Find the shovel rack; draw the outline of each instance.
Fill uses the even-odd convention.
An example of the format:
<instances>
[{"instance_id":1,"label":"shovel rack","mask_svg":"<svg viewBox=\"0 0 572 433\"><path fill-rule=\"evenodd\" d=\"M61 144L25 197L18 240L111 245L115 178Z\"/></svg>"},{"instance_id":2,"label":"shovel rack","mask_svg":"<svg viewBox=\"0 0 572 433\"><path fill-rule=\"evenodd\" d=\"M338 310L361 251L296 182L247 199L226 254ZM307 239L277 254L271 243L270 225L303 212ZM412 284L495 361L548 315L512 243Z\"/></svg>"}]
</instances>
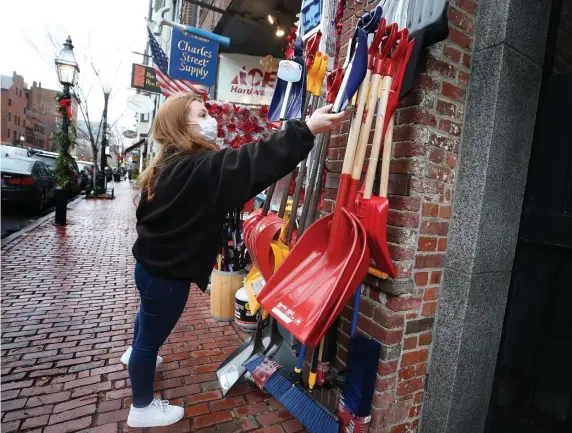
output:
<instances>
[{"instance_id":1,"label":"shovel rack","mask_svg":"<svg viewBox=\"0 0 572 433\"><path fill-rule=\"evenodd\" d=\"M387 197L394 117L401 96L410 90L424 48L448 37L447 0L380 0L376 8L359 17L354 33L347 45L346 61L342 67L334 70L337 25L333 17L342 18L333 1L303 0L296 51L292 60L300 62L307 76L301 112L303 117L326 103L334 103L334 111L350 110L350 127L334 214L317 218L330 133L320 134L310 157L299 165L290 218L282 221L284 206L288 199L288 187L275 202L279 215L267 215L275 186L267 192L264 209L252 213L245 223L245 240L249 251L258 251L261 257L253 257L254 264L269 259L272 249L249 246L249 234L268 227L273 232L264 237L269 244L280 245L281 259L272 256L272 266L264 270L259 292L253 294L263 313L270 314L268 342L277 330L285 337L280 350L273 345L272 357L283 365L279 376L274 362L271 373L259 385L281 399L292 384L284 384L284 366L296 365L292 379L298 387L306 349L313 349L308 388L313 388L318 367L323 357L325 336L350 299L367 276L384 279L397 277L397 271L390 257L386 236L388 204ZM244 347L225 361L226 369L233 356L243 360L241 366L250 365L252 372L268 364L260 358L270 355L260 328ZM310 408L305 412L285 398L283 403L311 433L331 431L314 423L317 416L329 416L311 397L306 401ZM362 186L361 176L372 127L374 138L366 178ZM379 196L372 194L378 163L381 158ZM287 105L289 95L275 95L277 101ZM294 173L283 179L288 186ZM248 362L244 362L244 351L249 351ZM293 88L284 84L277 89ZM326 92L321 90L325 78ZM315 409L314 416L307 416Z\"/></svg>"}]
</instances>

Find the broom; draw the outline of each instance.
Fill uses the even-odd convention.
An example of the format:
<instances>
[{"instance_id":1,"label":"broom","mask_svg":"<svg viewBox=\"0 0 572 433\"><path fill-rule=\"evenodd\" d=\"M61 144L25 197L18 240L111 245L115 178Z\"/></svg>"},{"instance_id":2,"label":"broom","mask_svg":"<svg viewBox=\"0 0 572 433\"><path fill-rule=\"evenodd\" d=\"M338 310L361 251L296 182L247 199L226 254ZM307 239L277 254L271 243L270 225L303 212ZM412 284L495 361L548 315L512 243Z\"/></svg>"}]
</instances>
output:
<instances>
[{"instance_id":1,"label":"broom","mask_svg":"<svg viewBox=\"0 0 572 433\"><path fill-rule=\"evenodd\" d=\"M364 417L370 415L375 388L378 365L381 352L381 347L380 343L370 338L357 334L357 326L361 293L361 289L356 291L354 305L351 330L350 333L351 337L347 371L346 374L346 386L342 393L342 398L345 405L350 412L356 417Z\"/></svg>"},{"instance_id":2,"label":"broom","mask_svg":"<svg viewBox=\"0 0 572 433\"><path fill-rule=\"evenodd\" d=\"M311 433L338 433L340 426L337 417L315 399L308 393L297 385L300 381L302 366L305 355L305 346L303 346L298 358L295 370L294 377L290 377L280 368L273 373L268 379L264 385L264 389L274 397L279 402ZM261 366L265 360L262 355L252 359L245 364L245 368L255 377L254 371ZM315 373L316 366L312 365Z\"/></svg>"}]
</instances>

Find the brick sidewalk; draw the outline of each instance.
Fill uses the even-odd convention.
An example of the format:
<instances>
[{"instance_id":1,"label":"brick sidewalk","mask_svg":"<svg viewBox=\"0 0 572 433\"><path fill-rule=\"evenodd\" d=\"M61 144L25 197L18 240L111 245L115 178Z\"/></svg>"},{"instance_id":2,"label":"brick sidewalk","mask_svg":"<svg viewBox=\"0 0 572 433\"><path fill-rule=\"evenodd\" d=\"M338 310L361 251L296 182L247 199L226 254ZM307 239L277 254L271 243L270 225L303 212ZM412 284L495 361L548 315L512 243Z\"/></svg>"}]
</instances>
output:
<instances>
[{"instance_id":1,"label":"brick sidewalk","mask_svg":"<svg viewBox=\"0 0 572 433\"><path fill-rule=\"evenodd\" d=\"M120 362L119 358L130 342L138 300L132 274L134 264L131 249L136 237L134 191L124 181L116 187L117 198L112 201L82 201L68 212L68 227L55 229L51 219L2 249L2 351L2 433L17 431L38 433L75 432L109 433L144 431L128 429L125 423L130 403L130 385L126 368ZM232 326L210 319L208 296L194 288L182 318L161 352L166 362L157 370L155 390L163 398L185 407L185 418L175 426L143 430L157 432L187 432L232 433L246 431L273 433L302 431L300 424L274 400L248 384L237 386L226 398L222 398L214 371L218 365L242 340Z\"/></svg>"}]
</instances>

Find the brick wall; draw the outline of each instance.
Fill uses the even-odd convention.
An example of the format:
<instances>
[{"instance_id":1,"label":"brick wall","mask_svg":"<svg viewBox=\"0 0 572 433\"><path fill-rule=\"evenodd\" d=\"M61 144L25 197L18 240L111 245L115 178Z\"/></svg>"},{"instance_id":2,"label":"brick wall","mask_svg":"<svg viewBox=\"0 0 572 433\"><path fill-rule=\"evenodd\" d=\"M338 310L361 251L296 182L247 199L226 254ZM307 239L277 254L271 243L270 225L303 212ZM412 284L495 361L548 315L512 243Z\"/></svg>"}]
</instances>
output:
<instances>
[{"instance_id":1,"label":"brick wall","mask_svg":"<svg viewBox=\"0 0 572 433\"><path fill-rule=\"evenodd\" d=\"M2 89L1 110L2 115L1 124L1 138L2 142L8 142L14 144L20 145L20 137L25 136L26 128L25 130L27 104L26 93L24 78L14 72L12 78L12 85L6 89ZM8 130L10 130L10 135L8 138Z\"/></svg>"},{"instance_id":2,"label":"brick wall","mask_svg":"<svg viewBox=\"0 0 572 433\"><path fill-rule=\"evenodd\" d=\"M433 328L443 270L457 162L469 76L477 3L473 0L451 0L449 12L450 34L447 40L428 49L421 73L414 88L403 100L396 116L390 182L388 233L391 254L399 273L395 281L370 281L366 288L360 309L359 330L376 338L382 345L370 432L396 433L416 430L419 423ZM326 191L325 211L332 211L348 133L348 120L331 136ZM340 55L337 66L344 61L347 45L358 17L367 9L373 8L377 2L356 4L350 0L345 10ZM343 368L346 362L350 312L349 306L344 313L338 353L338 368Z\"/></svg>"},{"instance_id":3,"label":"brick wall","mask_svg":"<svg viewBox=\"0 0 572 433\"><path fill-rule=\"evenodd\" d=\"M197 27L203 29L213 32L216 26L222 17L222 14L210 10L200 6L197 7L198 17ZM188 2L184 2L182 6L181 17L181 23L188 25L190 25L192 20L192 4ZM225 10L229 7L233 0L211 0L204 2L220 9Z\"/></svg>"}]
</instances>

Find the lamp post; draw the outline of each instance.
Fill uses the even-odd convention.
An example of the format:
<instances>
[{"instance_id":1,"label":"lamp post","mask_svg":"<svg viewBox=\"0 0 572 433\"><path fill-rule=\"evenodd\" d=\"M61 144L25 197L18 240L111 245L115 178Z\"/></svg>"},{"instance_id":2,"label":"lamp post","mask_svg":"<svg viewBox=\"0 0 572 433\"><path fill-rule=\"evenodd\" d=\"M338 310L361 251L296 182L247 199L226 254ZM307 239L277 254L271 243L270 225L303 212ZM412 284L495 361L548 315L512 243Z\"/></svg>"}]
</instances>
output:
<instances>
[{"instance_id":1,"label":"lamp post","mask_svg":"<svg viewBox=\"0 0 572 433\"><path fill-rule=\"evenodd\" d=\"M63 87L62 101L71 101L70 88L76 85L79 71L79 67L75 59L73 48L72 39L68 36L59 55L55 60L57 70L58 78ZM66 225L67 209L67 191L58 186L56 190L55 202L56 204L55 221L55 225ZM62 129L65 136L68 136L69 125L70 119L66 110L63 110ZM64 140L60 149L61 156L68 154L68 141Z\"/></svg>"},{"instance_id":2,"label":"lamp post","mask_svg":"<svg viewBox=\"0 0 572 433\"><path fill-rule=\"evenodd\" d=\"M20 141L20 146L23 147L24 147L24 143L25 139L24 135L21 135L19 139Z\"/></svg>"}]
</instances>

